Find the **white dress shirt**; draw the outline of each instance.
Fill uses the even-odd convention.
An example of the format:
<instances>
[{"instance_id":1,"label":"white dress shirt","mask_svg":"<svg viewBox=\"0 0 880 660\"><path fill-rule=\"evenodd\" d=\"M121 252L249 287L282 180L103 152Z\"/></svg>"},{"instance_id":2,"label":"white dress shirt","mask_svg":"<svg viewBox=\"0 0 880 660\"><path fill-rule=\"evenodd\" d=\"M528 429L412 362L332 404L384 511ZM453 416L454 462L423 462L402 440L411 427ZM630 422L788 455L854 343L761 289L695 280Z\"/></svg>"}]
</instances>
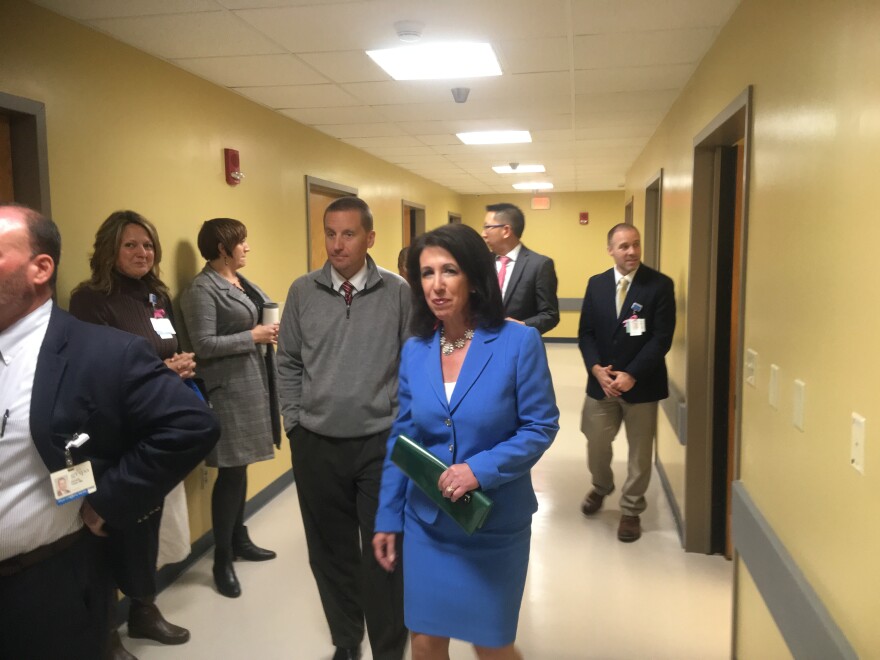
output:
<instances>
[{"instance_id":1,"label":"white dress shirt","mask_svg":"<svg viewBox=\"0 0 880 660\"><path fill-rule=\"evenodd\" d=\"M367 263L365 262L361 269L352 277L348 281L352 284L353 288L352 296L359 291L361 291L365 288L367 280ZM331 281L334 289L342 295L341 287L345 280L331 265Z\"/></svg>"},{"instance_id":2,"label":"white dress shirt","mask_svg":"<svg viewBox=\"0 0 880 660\"><path fill-rule=\"evenodd\" d=\"M0 560L6 559L50 543L79 529L83 525L79 513L82 501L79 499L57 506L48 471L35 446L30 431L30 412L33 383L38 355L46 333L52 309L51 300L0 333L0 415L7 415L6 424L0 443Z\"/></svg>"},{"instance_id":3,"label":"white dress shirt","mask_svg":"<svg viewBox=\"0 0 880 660\"><path fill-rule=\"evenodd\" d=\"M505 256L509 258L505 274L505 278L501 288L502 300L505 296L508 285L511 280L511 277L520 252L522 247L522 243L519 243L505 255L497 255L495 261L496 273L500 272L501 266L500 256Z\"/></svg>"},{"instance_id":4,"label":"white dress shirt","mask_svg":"<svg viewBox=\"0 0 880 660\"><path fill-rule=\"evenodd\" d=\"M613 269L615 280L615 295L614 299L615 311L616 309L617 286L619 285L621 279L627 279L627 292L632 285L633 280L638 269L638 266L626 275L621 274L616 267Z\"/></svg>"}]
</instances>

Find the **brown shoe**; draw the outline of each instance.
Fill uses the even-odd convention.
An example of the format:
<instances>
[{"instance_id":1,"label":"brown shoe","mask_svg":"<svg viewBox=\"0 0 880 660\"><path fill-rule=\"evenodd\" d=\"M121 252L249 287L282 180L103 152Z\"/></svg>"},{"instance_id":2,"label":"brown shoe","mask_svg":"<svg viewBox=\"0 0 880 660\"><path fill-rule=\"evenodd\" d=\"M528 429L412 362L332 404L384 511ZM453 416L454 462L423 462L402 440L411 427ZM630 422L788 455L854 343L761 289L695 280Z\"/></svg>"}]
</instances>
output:
<instances>
[{"instance_id":1,"label":"brown shoe","mask_svg":"<svg viewBox=\"0 0 880 660\"><path fill-rule=\"evenodd\" d=\"M622 542L628 543L636 541L641 537L641 533L640 520L639 516L622 515L620 521L618 529L618 539Z\"/></svg>"},{"instance_id":2,"label":"brown shoe","mask_svg":"<svg viewBox=\"0 0 880 660\"><path fill-rule=\"evenodd\" d=\"M604 499L609 493L605 495L600 494L593 488L585 497L581 506L581 512L586 516L593 515L601 509Z\"/></svg>"},{"instance_id":3,"label":"brown shoe","mask_svg":"<svg viewBox=\"0 0 880 660\"><path fill-rule=\"evenodd\" d=\"M171 645L183 644L190 640L190 632L186 629L171 623L165 620L155 603L141 602L132 598L128 621L128 636L132 638L142 638L154 640L162 644Z\"/></svg>"},{"instance_id":4,"label":"brown shoe","mask_svg":"<svg viewBox=\"0 0 880 660\"><path fill-rule=\"evenodd\" d=\"M105 656L105 660L138 660L137 657L132 654L123 646L118 630L114 628L110 632L107 651Z\"/></svg>"}]
</instances>

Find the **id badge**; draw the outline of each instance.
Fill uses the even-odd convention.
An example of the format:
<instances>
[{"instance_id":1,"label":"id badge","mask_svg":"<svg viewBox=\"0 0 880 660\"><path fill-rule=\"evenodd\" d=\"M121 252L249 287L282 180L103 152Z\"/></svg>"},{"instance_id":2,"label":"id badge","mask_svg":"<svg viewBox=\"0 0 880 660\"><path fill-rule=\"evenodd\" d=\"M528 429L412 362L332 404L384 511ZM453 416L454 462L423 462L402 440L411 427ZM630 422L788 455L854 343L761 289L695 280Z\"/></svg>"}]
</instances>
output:
<instances>
[{"instance_id":1,"label":"id badge","mask_svg":"<svg viewBox=\"0 0 880 660\"><path fill-rule=\"evenodd\" d=\"M56 501L59 506L71 501L84 497L89 494L96 492L96 486L90 460L70 467L66 467L50 474L51 485Z\"/></svg>"},{"instance_id":2,"label":"id badge","mask_svg":"<svg viewBox=\"0 0 880 660\"><path fill-rule=\"evenodd\" d=\"M173 338L176 334L171 322L168 318L151 318L150 320L154 330L160 337L160 338L167 339Z\"/></svg>"},{"instance_id":3,"label":"id badge","mask_svg":"<svg viewBox=\"0 0 880 660\"><path fill-rule=\"evenodd\" d=\"M631 336L640 336L646 332L646 321L642 318L634 318L627 321L626 331Z\"/></svg>"}]
</instances>

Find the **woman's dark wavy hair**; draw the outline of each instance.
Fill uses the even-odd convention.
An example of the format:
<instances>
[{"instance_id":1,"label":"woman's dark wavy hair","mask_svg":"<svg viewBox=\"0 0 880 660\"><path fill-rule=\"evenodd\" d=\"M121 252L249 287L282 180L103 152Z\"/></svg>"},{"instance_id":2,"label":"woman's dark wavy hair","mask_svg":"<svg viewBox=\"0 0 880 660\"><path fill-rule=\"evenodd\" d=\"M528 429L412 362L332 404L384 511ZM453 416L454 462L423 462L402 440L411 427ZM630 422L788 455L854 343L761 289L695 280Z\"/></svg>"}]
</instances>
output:
<instances>
[{"instance_id":1,"label":"woman's dark wavy hair","mask_svg":"<svg viewBox=\"0 0 880 660\"><path fill-rule=\"evenodd\" d=\"M407 258L407 274L412 293L411 329L414 335L424 338L431 336L437 327L437 320L428 306L421 284L420 256L425 247L436 247L444 249L452 255L467 278L470 287L469 304L470 321L476 326L493 328L501 326L505 318L501 295L493 258L484 241L476 231L467 225L448 224L417 237L411 246Z\"/></svg>"},{"instance_id":2,"label":"woman's dark wavy hair","mask_svg":"<svg viewBox=\"0 0 880 660\"><path fill-rule=\"evenodd\" d=\"M160 265L162 257L162 250L157 231L154 225L143 216L133 210L119 210L107 217L97 231L94 244L94 249L90 259L91 276L76 287L74 292L84 288L90 288L108 295L112 293L114 282L113 275L122 240L123 232L128 225L136 225L142 227L147 233L154 245L154 263L152 269L140 280L146 283L150 291L166 298L170 297L169 290L160 277Z\"/></svg>"}]
</instances>

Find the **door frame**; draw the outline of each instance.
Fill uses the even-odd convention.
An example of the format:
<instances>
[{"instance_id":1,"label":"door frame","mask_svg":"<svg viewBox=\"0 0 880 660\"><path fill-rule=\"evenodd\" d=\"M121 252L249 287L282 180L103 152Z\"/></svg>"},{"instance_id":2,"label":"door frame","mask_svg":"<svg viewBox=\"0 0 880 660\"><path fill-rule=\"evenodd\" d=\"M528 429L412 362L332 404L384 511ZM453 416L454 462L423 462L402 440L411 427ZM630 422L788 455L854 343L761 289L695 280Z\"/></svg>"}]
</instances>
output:
<instances>
[{"instance_id":1,"label":"door frame","mask_svg":"<svg viewBox=\"0 0 880 660\"><path fill-rule=\"evenodd\" d=\"M426 207L424 205L401 198L401 225L402 247L406 247L410 245L413 239L426 231ZM410 218L403 216L408 209L415 212L415 232L411 231L410 222Z\"/></svg>"},{"instance_id":2,"label":"door frame","mask_svg":"<svg viewBox=\"0 0 880 660\"><path fill-rule=\"evenodd\" d=\"M718 149L743 140L744 160L742 175L742 221L740 229L741 250L738 283L741 293L737 312L738 342L735 355L729 359L736 364L734 431L734 479L739 475L743 357L750 165L753 123L752 89L749 85L693 139L693 184L687 302L686 426L687 431L684 541L685 551L712 553L713 421L715 332L719 205L718 179L720 164Z\"/></svg>"},{"instance_id":3,"label":"door frame","mask_svg":"<svg viewBox=\"0 0 880 660\"><path fill-rule=\"evenodd\" d=\"M10 145L12 153L13 183L14 201L30 206L47 217L51 217L51 202L49 180L47 134L45 103L0 92L0 113L8 117L10 126Z\"/></svg>"},{"instance_id":4,"label":"door frame","mask_svg":"<svg viewBox=\"0 0 880 660\"><path fill-rule=\"evenodd\" d=\"M663 167L649 179L645 186L644 233L642 242L644 263L656 270L660 270L660 248L662 237L662 206L663 184Z\"/></svg>"}]
</instances>

